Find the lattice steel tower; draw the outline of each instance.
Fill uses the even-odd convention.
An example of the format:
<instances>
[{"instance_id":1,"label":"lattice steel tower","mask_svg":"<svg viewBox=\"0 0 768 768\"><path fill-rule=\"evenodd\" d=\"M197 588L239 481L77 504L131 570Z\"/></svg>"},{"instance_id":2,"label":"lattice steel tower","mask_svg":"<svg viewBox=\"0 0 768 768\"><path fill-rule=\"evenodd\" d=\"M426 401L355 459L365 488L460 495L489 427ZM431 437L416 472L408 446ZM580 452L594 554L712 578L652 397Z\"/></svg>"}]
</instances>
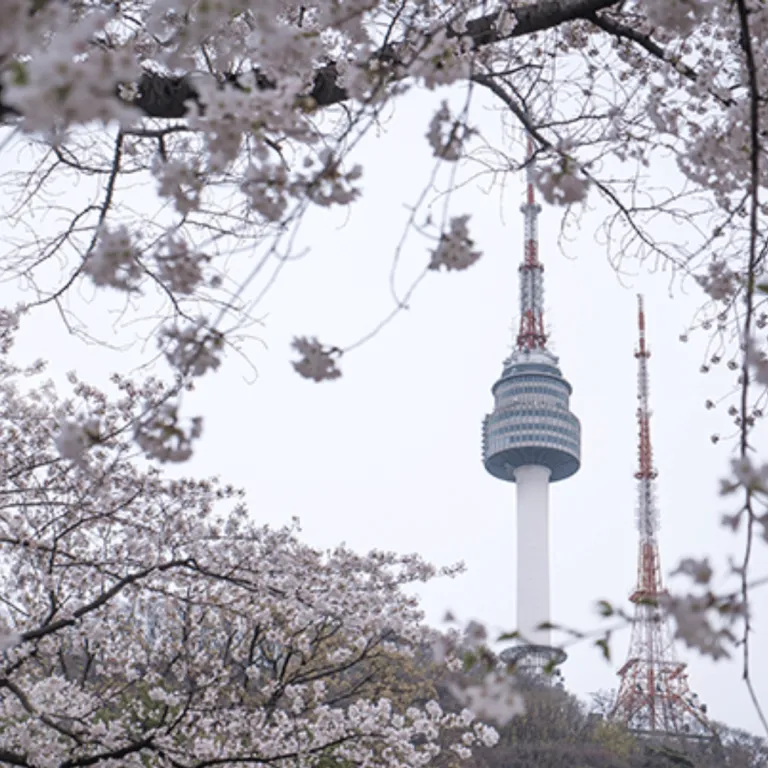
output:
<instances>
[{"instance_id":1,"label":"lattice steel tower","mask_svg":"<svg viewBox=\"0 0 768 768\"><path fill-rule=\"evenodd\" d=\"M650 736L712 736L712 730L706 716L706 708L690 691L684 664L677 660L667 621L660 611L659 602L666 594L661 574L658 540L659 516L655 501L655 481L657 474L653 464L649 424L648 350L645 335L645 320L642 296L638 296L639 347L635 353L638 363L638 404L637 415L639 438L637 479L638 483L637 521L639 542L637 584L630 597L635 606L628 660L617 673L621 678L618 694L611 716L627 724L633 731Z\"/></svg>"},{"instance_id":2,"label":"lattice steel tower","mask_svg":"<svg viewBox=\"0 0 768 768\"><path fill-rule=\"evenodd\" d=\"M525 219L525 253L520 269L520 322L516 348L504 362L501 378L493 385L494 411L483 422L483 459L486 470L495 477L517 485L517 627L524 642L503 652L502 658L535 672L550 664L560 664L565 658L565 652L551 646L551 632L538 629L539 624L550 622L549 525L548 484L572 476L580 467L580 422L569 410L570 385L563 377L556 357L547 349L543 313L543 267L538 258L537 217L541 210L534 197L533 143L529 140L526 202L520 207Z\"/></svg>"}]
</instances>

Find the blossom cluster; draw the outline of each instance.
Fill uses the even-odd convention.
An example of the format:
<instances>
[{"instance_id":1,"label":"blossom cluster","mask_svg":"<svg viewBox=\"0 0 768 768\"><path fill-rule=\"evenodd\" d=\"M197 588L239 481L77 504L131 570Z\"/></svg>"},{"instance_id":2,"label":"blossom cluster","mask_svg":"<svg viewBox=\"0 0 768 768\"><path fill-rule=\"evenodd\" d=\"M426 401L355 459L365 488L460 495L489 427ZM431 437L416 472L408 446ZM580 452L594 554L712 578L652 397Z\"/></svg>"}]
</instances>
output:
<instances>
[{"instance_id":1,"label":"blossom cluster","mask_svg":"<svg viewBox=\"0 0 768 768\"><path fill-rule=\"evenodd\" d=\"M136 420L134 432L135 441L149 459L155 459L161 462L184 462L193 455L193 442L202 435L203 421L201 416L193 417L187 427L180 422L178 404L170 399L153 408L142 418Z\"/></svg>"},{"instance_id":2,"label":"blossom cluster","mask_svg":"<svg viewBox=\"0 0 768 768\"><path fill-rule=\"evenodd\" d=\"M157 277L172 293L184 296L192 295L202 282L204 277L202 265L210 260L206 255L194 252L187 241L171 235L162 243L162 247L154 256L157 267Z\"/></svg>"},{"instance_id":3,"label":"blossom cluster","mask_svg":"<svg viewBox=\"0 0 768 768\"><path fill-rule=\"evenodd\" d=\"M315 338L300 337L293 340L292 347L303 357L298 361L292 363L294 368L302 377L311 379L317 382L327 380L339 378L341 373L336 364L336 359L342 352L336 348L329 348L324 346Z\"/></svg>"},{"instance_id":4,"label":"blossom cluster","mask_svg":"<svg viewBox=\"0 0 768 768\"><path fill-rule=\"evenodd\" d=\"M140 260L141 253L126 226L122 225L112 231L107 226L100 232L96 245L86 259L82 269L83 273L89 276L96 286L108 286L125 291L134 291L142 275Z\"/></svg>"},{"instance_id":5,"label":"blossom cluster","mask_svg":"<svg viewBox=\"0 0 768 768\"><path fill-rule=\"evenodd\" d=\"M72 125L99 121L106 123L117 120L127 125L135 119L135 112L115 96L119 83L128 82L140 76L139 64L132 50L124 45L99 46L92 43L109 23L109 15L96 9L78 19L71 19L67 10L54 4L37 13L37 25L21 19L23 12L35 17L34 3L17 1L4 21L5 34L0 40L0 56L5 53L23 54L8 71L2 72L3 101L23 114L24 131L41 133L55 140L60 139L62 131ZM19 39L11 39L20 32Z\"/></svg>"},{"instance_id":6,"label":"blossom cluster","mask_svg":"<svg viewBox=\"0 0 768 768\"><path fill-rule=\"evenodd\" d=\"M359 196L361 190L353 185L362 176L362 167L357 165L347 172L341 170L339 161L330 150L323 150L319 155L319 169L313 169L314 161L309 155L302 165L311 172L290 172L283 162L265 161L259 164L251 163L246 169L241 189L250 206L268 221L277 222L283 218L291 203L306 199L321 207L349 204Z\"/></svg>"},{"instance_id":7,"label":"blossom cluster","mask_svg":"<svg viewBox=\"0 0 768 768\"><path fill-rule=\"evenodd\" d=\"M665 595L660 601L662 606L674 622L674 638L682 640L687 647L697 649L702 655L711 657L714 661L729 658L736 642L736 638L732 628L734 622L744 615L743 605L738 610L724 611L721 606L717 611L710 610L717 607L717 600L710 594L687 594L685 595ZM720 619L722 626L713 625L713 614Z\"/></svg>"},{"instance_id":8,"label":"blossom cluster","mask_svg":"<svg viewBox=\"0 0 768 768\"><path fill-rule=\"evenodd\" d=\"M474 132L468 125L452 116L448 103L444 100L430 122L426 137L435 157L449 161L455 161L461 158L465 143Z\"/></svg>"},{"instance_id":9,"label":"blossom cluster","mask_svg":"<svg viewBox=\"0 0 768 768\"><path fill-rule=\"evenodd\" d=\"M752 520L758 531L762 533L762 539L768 544L768 463L756 464L748 455L731 460L731 471L728 477L721 479L720 490L721 496L731 496L740 491L747 491L755 505L751 512ZM747 510L743 507L733 514L724 514L721 521L723 525L737 531Z\"/></svg>"},{"instance_id":10,"label":"blossom cluster","mask_svg":"<svg viewBox=\"0 0 768 768\"><path fill-rule=\"evenodd\" d=\"M176 210L184 216L199 208L201 194L205 180L198 158L186 156L183 161L179 158L171 158L163 159L158 155L153 159L152 166L153 173L158 183L158 194L163 198L169 198L173 200Z\"/></svg>"},{"instance_id":11,"label":"blossom cluster","mask_svg":"<svg viewBox=\"0 0 768 768\"><path fill-rule=\"evenodd\" d=\"M733 297L741 284L739 275L735 272L722 260L712 260L708 266L707 273L703 275L697 275L696 280L710 297L716 301L727 301Z\"/></svg>"},{"instance_id":12,"label":"blossom cluster","mask_svg":"<svg viewBox=\"0 0 768 768\"><path fill-rule=\"evenodd\" d=\"M85 423L80 423L67 419L60 427L55 437L54 442L61 456L76 463L81 463L86 450L98 442L99 426L97 419L90 419Z\"/></svg>"},{"instance_id":13,"label":"blossom cluster","mask_svg":"<svg viewBox=\"0 0 768 768\"><path fill-rule=\"evenodd\" d=\"M175 323L162 329L159 344L169 364L183 376L202 376L208 371L216 370L220 366L224 340L223 334L215 329L207 327L205 318L200 318L182 327Z\"/></svg>"},{"instance_id":14,"label":"blossom cluster","mask_svg":"<svg viewBox=\"0 0 768 768\"><path fill-rule=\"evenodd\" d=\"M431 258L428 268L432 270L440 270L443 266L448 271L459 271L467 269L480 258L481 253L474 249L474 240L469 236L468 223L470 216L465 215L451 218L449 231L441 235L438 245L432 252Z\"/></svg>"},{"instance_id":15,"label":"blossom cluster","mask_svg":"<svg viewBox=\"0 0 768 768\"><path fill-rule=\"evenodd\" d=\"M536 183L546 202L555 205L568 205L581 202L586 198L589 184L588 180L568 158L563 156L550 166L540 168L537 172Z\"/></svg>"},{"instance_id":16,"label":"blossom cluster","mask_svg":"<svg viewBox=\"0 0 768 768\"><path fill-rule=\"evenodd\" d=\"M711 0L649 0L646 5L646 11L649 23L680 35L687 35L711 13L712 4Z\"/></svg>"}]
</instances>

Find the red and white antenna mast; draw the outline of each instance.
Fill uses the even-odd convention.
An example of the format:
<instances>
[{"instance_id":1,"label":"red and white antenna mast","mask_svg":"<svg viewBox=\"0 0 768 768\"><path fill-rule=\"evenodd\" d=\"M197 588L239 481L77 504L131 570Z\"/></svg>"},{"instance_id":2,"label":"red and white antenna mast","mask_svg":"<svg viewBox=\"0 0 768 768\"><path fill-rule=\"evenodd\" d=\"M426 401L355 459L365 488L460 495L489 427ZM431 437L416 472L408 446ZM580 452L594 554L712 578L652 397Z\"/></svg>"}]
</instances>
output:
<instances>
[{"instance_id":1,"label":"red and white antenna mast","mask_svg":"<svg viewBox=\"0 0 768 768\"><path fill-rule=\"evenodd\" d=\"M655 562L648 562L649 569L643 572L643 581L638 583L638 587L648 591L648 597L652 596L652 591L657 587L661 590L661 575L655 576L659 568L656 536L659 521L655 503L653 482L658 476L653 464L649 421L650 417L649 402L648 363L650 353L646 345L644 308L642 296L638 296L638 322L639 344L635 356L638 361L638 404L637 415L639 439L638 444L638 471L634 474L638 481L639 499L637 515L641 549L646 548L648 557L655 556ZM652 581L647 580L652 577Z\"/></svg>"},{"instance_id":2,"label":"red and white antenna mast","mask_svg":"<svg viewBox=\"0 0 768 768\"><path fill-rule=\"evenodd\" d=\"M544 330L543 307L543 267L538 258L537 218L542 209L535 201L534 185L535 173L534 159L535 151L533 141L529 136L528 141L528 159L526 173L527 188L526 193L526 202L520 207L525 219L525 250L523 262L519 267L520 277L520 327L517 339L517 346L519 350L529 351L535 349L544 349L546 345L546 335Z\"/></svg>"},{"instance_id":3,"label":"red and white antenna mast","mask_svg":"<svg viewBox=\"0 0 768 768\"><path fill-rule=\"evenodd\" d=\"M636 586L630 597L635 609L628 659L618 673L621 679L616 701L611 716L625 723L634 731L652 736L711 737L713 732L706 716L706 708L689 689L685 665L677 660L668 625L659 604L667 593L662 581L658 541L659 516L655 502L655 481L657 473L653 465L650 426L648 371L649 351L646 344L645 316L642 296L638 296L638 319L639 345L635 355L638 361L638 469L635 475L638 482L637 522L639 535L638 568Z\"/></svg>"}]
</instances>

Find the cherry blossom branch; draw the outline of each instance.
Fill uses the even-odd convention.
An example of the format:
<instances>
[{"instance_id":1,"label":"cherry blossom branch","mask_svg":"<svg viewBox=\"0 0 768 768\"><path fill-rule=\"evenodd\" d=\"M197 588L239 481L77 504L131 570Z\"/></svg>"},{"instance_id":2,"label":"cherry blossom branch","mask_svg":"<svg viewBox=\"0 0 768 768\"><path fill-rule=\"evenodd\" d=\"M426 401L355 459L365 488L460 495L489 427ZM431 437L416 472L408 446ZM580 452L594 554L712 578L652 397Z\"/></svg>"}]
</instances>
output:
<instances>
[{"instance_id":1,"label":"cherry blossom branch","mask_svg":"<svg viewBox=\"0 0 768 768\"><path fill-rule=\"evenodd\" d=\"M750 412L749 405L750 377L750 346L752 342L752 326L754 315L755 278L761 261L758 251L758 230L760 167L760 95L748 11L745 0L736 0L741 33L740 41L744 54L747 73L750 102L749 110L750 161L749 255L747 268L748 282L745 298L745 310L743 344L744 351L742 369L740 454L742 461L748 460ZM746 491L745 507L747 512L745 550L740 570L742 600L744 608L744 628L742 637L743 657L742 675L754 706L765 731L768 736L768 721L755 692L750 673L750 638L751 626L748 576L752 552L755 518L752 506L753 490L747 486Z\"/></svg>"},{"instance_id":2,"label":"cherry blossom branch","mask_svg":"<svg viewBox=\"0 0 768 768\"><path fill-rule=\"evenodd\" d=\"M477 73L472 76L473 81L487 88L505 104L515 116L528 134L536 140L538 147L548 150L558 155L564 160L568 160L567 154L546 137L541 129L526 111L496 80L493 73ZM579 169L585 178L589 179L607 200L615 207L617 212L624 220L637 237L646 247L674 265L678 268L685 269L684 264L662 249L647 233L643 231L634 219L631 209L623 203L617 193L584 167Z\"/></svg>"},{"instance_id":3,"label":"cherry blossom branch","mask_svg":"<svg viewBox=\"0 0 768 768\"><path fill-rule=\"evenodd\" d=\"M503 11L496 11L475 19L468 20L464 29L458 30L447 24L446 31L449 38L464 36L470 38L474 47L479 48L510 39L527 36L553 28L577 19L586 19L600 11L619 4L621 0L542 0L538 3ZM147 71L142 74L137 83L138 94L130 103L149 118L178 119L188 115L188 102L198 102L199 94L192 75L175 76ZM348 90L338 85L338 71L335 64L329 62L316 72L312 88L307 94L317 106L323 107L341 103L349 98ZM516 23L509 32L501 32L499 24L503 13L512 13ZM265 90L274 89L277 85L256 71L256 86ZM2 85L0 81L0 120L15 114L16 110L2 102ZM389 44L374 56L373 60L391 60L395 45ZM221 83L236 81L234 74L226 73L221 75Z\"/></svg>"},{"instance_id":4,"label":"cherry blossom branch","mask_svg":"<svg viewBox=\"0 0 768 768\"><path fill-rule=\"evenodd\" d=\"M138 741L134 742L123 747L105 751L84 757L67 760L61 763L61 768L84 768L87 766L95 765L103 761L112 761L119 760L133 754L152 747L154 737L150 736Z\"/></svg>"},{"instance_id":5,"label":"cherry blossom branch","mask_svg":"<svg viewBox=\"0 0 768 768\"><path fill-rule=\"evenodd\" d=\"M0 762L15 766L19 766L22 768L34 768L27 760L26 757L18 753L12 752L4 748L0 748Z\"/></svg>"},{"instance_id":6,"label":"cherry blossom branch","mask_svg":"<svg viewBox=\"0 0 768 768\"><path fill-rule=\"evenodd\" d=\"M674 67L676 71L692 82L696 82L698 78L696 70L683 62L677 57L671 57L660 44L654 41L650 34L641 32L636 28L621 23L603 13L596 13L588 16L587 20L604 31L615 37L632 41L654 57ZM725 106L731 106L734 101L713 93L713 97Z\"/></svg>"},{"instance_id":7,"label":"cherry blossom branch","mask_svg":"<svg viewBox=\"0 0 768 768\"><path fill-rule=\"evenodd\" d=\"M83 742L80 736L73 731L56 722L51 718L44 714L38 714L26 695L16 684L12 682L8 677L0 678L0 688L6 688L14 695L24 709L32 716L39 717L40 721L60 734L72 739L78 746L82 746Z\"/></svg>"},{"instance_id":8,"label":"cherry blossom branch","mask_svg":"<svg viewBox=\"0 0 768 768\"><path fill-rule=\"evenodd\" d=\"M255 754L241 754L223 758L215 758L189 764L189 768L211 768L212 766L227 765L238 763L261 765L269 765L276 762L294 760L300 755L295 750L269 757ZM321 754L350 741L353 736L344 736L329 743L313 748L308 749L305 754L312 755Z\"/></svg>"},{"instance_id":9,"label":"cherry blossom branch","mask_svg":"<svg viewBox=\"0 0 768 768\"><path fill-rule=\"evenodd\" d=\"M189 561L185 560L172 561L136 572L122 578L110 588L106 590L95 599L72 612L71 618L63 618L32 630L26 631L20 634L20 641L25 642L39 639L67 627L75 625L83 617L97 610L108 603L128 586L156 572L164 572L171 569L188 565Z\"/></svg>"}]
</instances>

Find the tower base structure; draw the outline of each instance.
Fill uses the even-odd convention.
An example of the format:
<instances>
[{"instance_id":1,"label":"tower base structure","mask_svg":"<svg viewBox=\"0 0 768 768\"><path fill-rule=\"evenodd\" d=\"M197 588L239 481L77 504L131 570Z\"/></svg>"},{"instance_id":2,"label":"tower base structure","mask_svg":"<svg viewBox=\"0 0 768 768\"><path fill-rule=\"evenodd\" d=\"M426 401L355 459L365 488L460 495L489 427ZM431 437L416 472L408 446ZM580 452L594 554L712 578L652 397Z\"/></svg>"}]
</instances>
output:
<instances>
[{"instance_id":1,"label":"tower base structure","mask_svg":"<svg viewBox=\"0 0 768 768\"><path fill-rule=\"evenodd\" d=\"M631 658L619 671L621 683L611 718L623 722L637 736L656 741L678 741L711 740L717 734L706 714L707 708L689 688L686 665L674 660L672 643L668 639L657 659ZM656 621L660 626L654 628L657 636L668 636L668 629L663 618L659 615Z\"/></svg>"},{"instance_id":2,"label":"tower base structure","mask_svg":"<svg viewBox=\"0 0 768 768\"><path fill-rule=\"evenodd\" d=\"M529 678L555 683L563 677L558 668L567 658L567 654L563 649L548 645L520 644L504 649L500 654L500 659L506 664L513 666L516 672Z\"/></svg>"}]
</instances>

